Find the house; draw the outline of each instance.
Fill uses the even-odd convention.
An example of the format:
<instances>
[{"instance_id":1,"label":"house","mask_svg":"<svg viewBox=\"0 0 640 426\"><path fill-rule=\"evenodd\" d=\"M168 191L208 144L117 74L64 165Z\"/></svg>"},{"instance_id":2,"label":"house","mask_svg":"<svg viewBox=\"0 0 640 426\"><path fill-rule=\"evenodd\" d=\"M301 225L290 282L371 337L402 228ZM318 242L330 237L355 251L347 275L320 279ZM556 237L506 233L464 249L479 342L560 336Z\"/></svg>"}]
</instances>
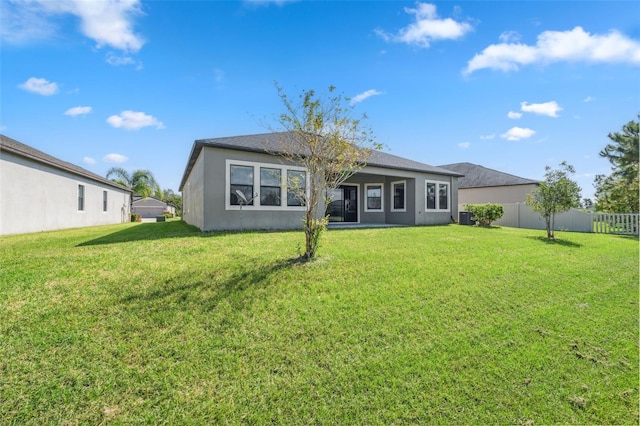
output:
<instances>
[{"instance_id":1,"label":"house","mask_svg":"<svg viewBox=\"0 0 640 426\"><path fill-rule=\"evenodd\" d=\"M300 229L305 208L301 201L287 185L288 182L308 182L309 176L304 168L279 156L280 139L293 136L289 132L252 135L195 140L179 188L183 195L183 220L205 231L248 229ZM413 225L448 224L457 216L459 173L374 150L366 167L351 177L331 194L332 201L327 210L331 222L369 224L396 224ZM246 202L238 195L238 191L246 198Z\"/></svg>"},{"instance_id":2,"label":"house","mask_svg":"<svg viewBox=\"0 0 640 426\"><path fill-rule=\"evenodd\" d=\"M54 157L8 137L0 134L0 235L14 234L128 222L130 218L129 207L132 194L129 189L82 168Z\"/></svg>"},{"instance_id":3,"label":"house","mask_svg":"<svg viewBox=\"0 0 640 426\"><path fill-rule=\"evenodd\" d=\"M162 215L167 212L175 216L175 207L161 200L151 197L143 197L134 195L132 206L132 213L138 214L143 218L155 218Z\"/></svg>"},{"instance_id":4,"label":"house","mask_svg":"<svg viewBox=\"0 0 640 426\"><path fill-rule=\"evenodd\" d=\"M465 204L476 204L493 203L498 204L517 203L521 203L525 202L527 195L533 191L539 184L538 181L520 177L488 168L475 164L465 162L439 166L446 169L457 172L465 176L458 180L458 203L462 205Z\"/></svg>"}]
</instances>

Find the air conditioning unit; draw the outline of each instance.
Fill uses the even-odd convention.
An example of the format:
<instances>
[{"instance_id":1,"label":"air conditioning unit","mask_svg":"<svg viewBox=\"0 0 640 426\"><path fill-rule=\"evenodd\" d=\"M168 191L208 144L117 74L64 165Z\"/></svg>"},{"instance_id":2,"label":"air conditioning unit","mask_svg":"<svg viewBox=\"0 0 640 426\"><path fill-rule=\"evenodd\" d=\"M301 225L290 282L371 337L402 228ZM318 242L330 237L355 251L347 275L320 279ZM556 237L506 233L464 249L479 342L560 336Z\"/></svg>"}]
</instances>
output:
<instances>
[{"instance_id":1,"label":"air conditioning unit","mask_svg":"<svg viewBox=\"0 0 640 426\"><path fill-rule=\"evenodd\" d=\"M462 225L469 225L467 226L475 225L475 221L473 219L472 221L472 216L471 212L459 212L459 224Z\"/></svg>"}]
</instances>

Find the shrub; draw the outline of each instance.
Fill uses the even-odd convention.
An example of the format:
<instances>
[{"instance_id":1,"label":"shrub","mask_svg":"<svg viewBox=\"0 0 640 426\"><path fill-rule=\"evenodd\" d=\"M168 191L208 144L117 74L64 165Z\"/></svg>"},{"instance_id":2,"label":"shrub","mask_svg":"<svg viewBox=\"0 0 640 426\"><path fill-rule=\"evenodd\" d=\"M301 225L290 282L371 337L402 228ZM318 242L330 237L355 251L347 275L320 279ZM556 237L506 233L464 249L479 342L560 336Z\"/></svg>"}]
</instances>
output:
<instances>
[{"instance_id":1,"label":"shrub","mask_svg":"<svg viewBox=\"0 0 640 426\"><path fill-rule=\"evenodd\" d=\"M133 213L131 215L131 222L141 222L141 215Z\"/></svg>"},{"instance_id":2,"label":"shrub","mask_svg":"<svg viewBox=\"0 0 640 426\"><path fill-rule=\"evenodd\" d=\"M479 205L466 205L466 210L472 214L472 219L476 221L477 225L482 226L490 226L492 222L499 219L503 216L504 212L503 206L498 204L481 204Z\"/></svg>"},{"instance_id":3,"label":"shrub","mask_svg":"<svg viewBox=\"0 0 640 426\"><path fill-rule=\"evenodd\" d=\"M165 218L172 218L174 217L173 213L166 211L164 213L163 211L163 216L165 216Z\"/></svg>"}]
</instances>

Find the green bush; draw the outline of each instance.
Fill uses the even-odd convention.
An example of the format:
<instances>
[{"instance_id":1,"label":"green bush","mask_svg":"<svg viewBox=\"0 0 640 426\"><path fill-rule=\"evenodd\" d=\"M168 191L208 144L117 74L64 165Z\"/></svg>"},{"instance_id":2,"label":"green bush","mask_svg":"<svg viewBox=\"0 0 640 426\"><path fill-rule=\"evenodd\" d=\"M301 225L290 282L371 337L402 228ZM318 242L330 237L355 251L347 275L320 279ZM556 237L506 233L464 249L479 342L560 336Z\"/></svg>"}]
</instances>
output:
<instances>
[{"instance_id":1,"label":"green bush","mask_svg":"<svg viewBox=\"0 0 640 426\"><path fill-rule=\"evenodd\" d=\"M166 211L164 213L163 211L163 216L165 216L165 218L172 218L174 217L173 213Z\"/></svg>"},{"instance_id":2,"label":"green bush","mask_svg":"<svg viewBox=\"0 0 640 426\"><path fill-rule=\"evenodd\" d=\"M472 214L472 219L475 220L478 226L490 226L492 222L493 222L499 219L503 216L504 212L503 206L498 204L487 204L471 205L466 205L466 210Z\"/></svg>"},{"instance_id":3,"label":"green bush","mask_svg":"<svg viewBox=\"0 0 640 426\"><path fill-rule=\"evenodd\" d=\"M133 213L131 215L131 222L141 222L141 215Z\"/></svg>"}]
</instances>

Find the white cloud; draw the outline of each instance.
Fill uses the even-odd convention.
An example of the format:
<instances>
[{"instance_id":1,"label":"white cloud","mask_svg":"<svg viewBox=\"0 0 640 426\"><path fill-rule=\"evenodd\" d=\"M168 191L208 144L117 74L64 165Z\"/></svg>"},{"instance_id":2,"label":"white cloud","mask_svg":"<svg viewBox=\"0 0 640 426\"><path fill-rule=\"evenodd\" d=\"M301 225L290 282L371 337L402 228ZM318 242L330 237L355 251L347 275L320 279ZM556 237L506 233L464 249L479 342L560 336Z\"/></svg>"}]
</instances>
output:
<instances>
[{"instance_id":1,"label":"white cloud","mask_svg":"<svg viewBox=\"0 0 640 426\"><path fill-rule=\"evenodd\" d=\"M528 104L528 102L521 102L521 110L525 112L530 112L538 115L542 115L552 117L558 117L558 112L563 109L554 101L544 103L536 104Z\"/></svg>"},{"instance_id":2,"label":"white cloud","mask_svg":"<svg viewBox=\"0 0 640 426\"><path fill-rule=\"evenodd\" d=\"M12 42L27 42L51 37L57 30L51 19L55 15L72 15L80 19L80 29L83 34L96 42L98 47L108 46L123 51L138 52L144 43L144 39L133 32L134 16L142 14L139 0L95 0L91 1L81 0L33 0L9 2L13 4L2 6L2 24L9 23L11 27L2 29L2 36L4 40Z\"/></svg>"},{"instance_id":3,"label":"white cloud","mask_svg":"<svg viewBox=\"0 0 640 426\"><path fill-rule=\"evenodd\" d=\"M468 142L463 142L458 144L458 147L462 149L467 149L472 145Z\"/></svg>"},{"instance_id":4,"label":"white cloud","mask_svg":"<svg viewBox=\"0 0 640 426\"><path fill-rule=\"evenodd\" d=\"M18 87L30 92L38 94L45 96L49 96L58 93L58 87L57 83L49 81L43 78L39 78L31 77L26 81L18 86Z\"/></svg>"},{"instance_id":5,"label":"white cloud","mask_svg":"<svg viewBox=\"0 0 640 426\"><path fill-rule=\"evenodd\" d=\"M500 41L504 43L518 42L521 38L521 36L518 32L514 31L504 31L499 37Z\"/></svg>"},{"instance_id":6,"label":"white cloud","mask_svg":"<svg viewBox=\"0 0 640 426\"><path fill-rule=\"evenodd\" d=\"M606 35L590 34L579 26L569 31L545 31L539 35L535 46L518 43L506 42L491 45L484 49L480 54L476 54L468 63L464 72L468 74L481 69L487 68L504 71L516 71L521 66L536 63L544 64L563 61L572 62L581 61L595 63L627 63L635 65L640 64L640 42L633 40L613 29Z\"/></svg>"},{"instance_id":7,"label":"white cloud","mask_svg":"<svg viewBox=\"0 0 640 426\"><path fill-rule=\"evenodd\" d=\"M595 100L596 99L590 96L587 96L584 100L583 102L588 103L586 102L591 102Z\"/></svg>"},{"instance_id":8,"label":"white cloud","mask_svg":"<svg viewBox=\"0 0 640 426\"><path fill-rule=\"evenodd\" d=\"M96 160L90 157L84 157L82 161L83 161L83 163L90 165L92 165L96 163Z\"/></svg>"},{"instance_id":9,"label":"white cloud","mask_svg":"<svg viewBox=\"0 0 640 426\"><path fill-rule=\"evenodd\" d=\"M299 0L244 0L244 3L248 5L257 6L267 6L271 4L275 4L275 5L280 7L283 6L288 3L292 3L297 1Z\"/></svg>"},{"instance_id":10,"label":"white cloud","mask_svg":"<svg viewBox=\"0 0 640 426\"><path fill-rule=\"evenodd\" d=\"M481 135L480 138L480 139L485 140L490 140L494 139L496 135L495 136L495 132L494 134L485 135Z\"/></svg>"},{"instance_id":11,"label":"white cloud","mask_svg":"<svg viewBox=\"0 0 640 426\"><path fill-rule=\"evenodd\" d=\"M92 107L88 106L78 106L68 109L64 114L64 115L73 116L84 115L88 114L92 111Z\"/></svg>"},{"instance_id":12,"label":"white cloud","mask_svg":"<svg viewBox=\"0 0 640 426\"><path fill-rule=\"evenodd\" d=\"M374 89L370 89L351 98L351 105L354 105L363 101L370 97L380 95L383 93L379 91Z\"/></svg>"},{"instance_id":13,"label":"white cloud","mask_svg":"<svg viewBox=\"0 0 640 426\"><path fill-rule=\"evenodd\" d=\"M509 111L507 115L509 119L519 119L522 117L522 113L517 112Z\"/></svg>"},{"instance_id":14,"label":"white cloud","mask_svg":"<svg viewBox=\"0 0 640 426\"><path fill-rule=\"evenodd\" d=\"M14 44L26 44L36 40L44 40L54 38L56 31L56 27L53 23L49 21L40 7L31 3L10 1L0 1L0 35L3 42Z\"/></svg>"},{"instance_id":15,"label":"white cloud","mask_svg":"<svg viewBox=\"0 0 640 426\"><path fill-rule=\"evenodd\" d=\"M376 33L386 41L391 41L400 42L425 48L429 47L432 41L451 39L457 39L462 37L473 29L471 25L465 22L459 22L450 18L442 19L438 17L435 4L416 2L416 8L404 8L405 12L414 16L416 21L401 29L395 34L390 34L382 30L376 30Z\"/></svg>"},{"instance_id":16,"label":"white cloud","mask_svg":"<svg viewBox=\"0 0 640 426\"><path fill-rule=\"evenodd\" d=\"M164 127L163 123L158 120L154 117L143 112L138 112L127 110L122 112L118 115L113 115L108 118L107 121L110 125L116 128L122 128L130 130L136 130L145 127L154 126L158 129L163 129Z\"/></svg>"},{"instance_id":17,"label":"white cloud","mask_svg":"<svg viewBox=\"0 0 640 426\"><path fill-rule=\"evenodd\" d=\"M103 157L103 161L107 162L108 163L123 163L127 161L128 161L128 157L125 156L120 154L115 153L111 153Z\"/></svg>"},{"instance_id":18,"label":"white cloud","mask_svg":"<svg viewBox=\"0 0 640 426\"><path fill-rule=\"evenodd\" d=\"M126 55L118 55L112 52L108 52L106 56L106 62L113 66L125 66L130 65L135 66L135 70L142 70L143 66L142 62L135 59L130 56Z\"/></svg>"},{"instance_id":19,"label":"white cloud","mask_svg":"<svg viewBox=\"0 0 640 426\"><path fill-rule=\"evenodd\" d=\"M529 138L536 133L534 130L527 128L513 127L499 137L506 139L510 141L516 141Z\"/></svg>"}]
</instances>

